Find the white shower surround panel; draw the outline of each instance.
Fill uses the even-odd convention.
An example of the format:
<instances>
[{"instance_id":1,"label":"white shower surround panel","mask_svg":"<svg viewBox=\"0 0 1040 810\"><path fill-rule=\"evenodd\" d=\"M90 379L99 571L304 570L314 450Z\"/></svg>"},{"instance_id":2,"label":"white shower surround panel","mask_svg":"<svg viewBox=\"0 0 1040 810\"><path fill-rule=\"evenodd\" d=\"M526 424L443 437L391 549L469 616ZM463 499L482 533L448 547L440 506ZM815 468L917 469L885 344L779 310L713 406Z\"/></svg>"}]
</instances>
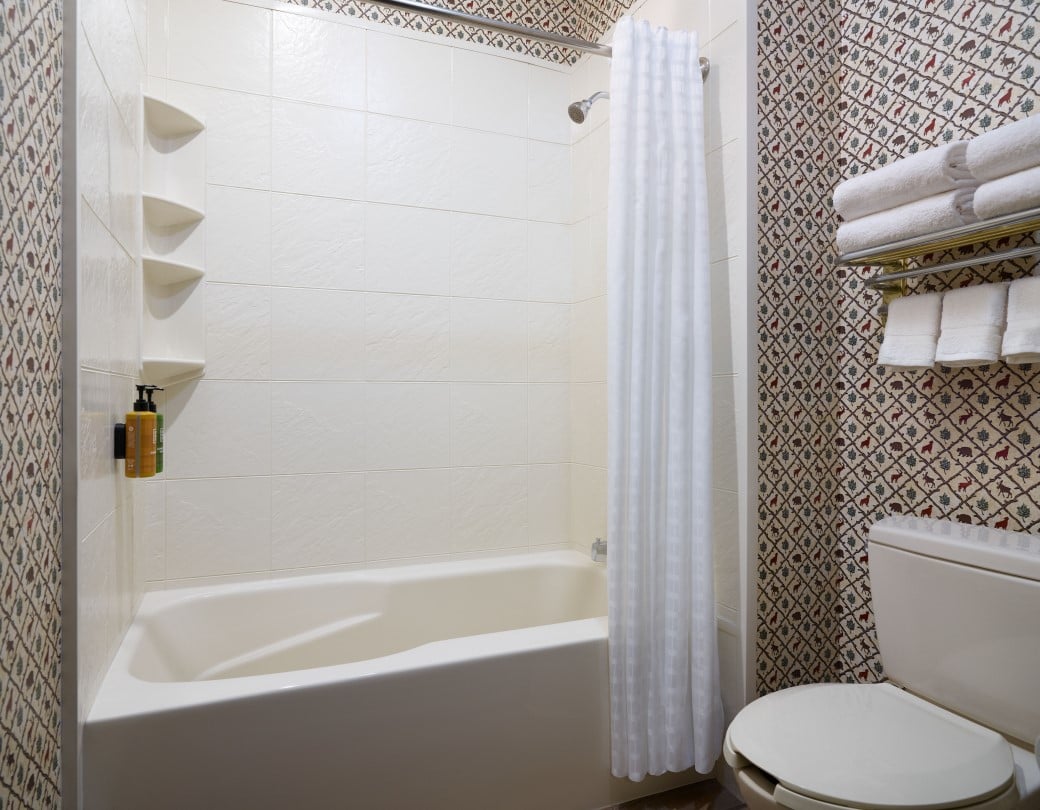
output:
<instances>
[{"instance_id":1,"label":"white shower surround panel","mask_svg":"<svg viewBox=\"0 0 1040 810\"><path fill-rule=\"evenodd\" d=\"M104 683L85 730L86 792L88 806L179 808L202 805L265 808L340 806L347 796L351 807L461 810L601 807L685 783L687 774L634 783L609 776L606 598L605 566L565 551L382 569L148 593Z\"/></svg>"}]
</instances>

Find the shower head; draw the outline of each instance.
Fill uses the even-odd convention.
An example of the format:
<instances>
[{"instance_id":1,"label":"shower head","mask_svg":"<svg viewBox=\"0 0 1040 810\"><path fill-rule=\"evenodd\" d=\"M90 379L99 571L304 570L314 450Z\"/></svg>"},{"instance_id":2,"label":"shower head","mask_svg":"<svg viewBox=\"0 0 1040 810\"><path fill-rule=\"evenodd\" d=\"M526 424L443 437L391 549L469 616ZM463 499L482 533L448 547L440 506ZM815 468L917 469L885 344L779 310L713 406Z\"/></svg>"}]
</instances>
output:
<instances>
[{"instance_id":1,"label":"shower head","mask_svg":"<svg viewBox=\"0 0 1040 810\"><path fill-rule=\"evenodd\" d=\"M597 101L602 98L609 98L609 93L605 91L599 91L586 99L572 103L568 108L568 114L571 120L576 124L583 124L591 106Z\"/></svg>"}]
</instances>

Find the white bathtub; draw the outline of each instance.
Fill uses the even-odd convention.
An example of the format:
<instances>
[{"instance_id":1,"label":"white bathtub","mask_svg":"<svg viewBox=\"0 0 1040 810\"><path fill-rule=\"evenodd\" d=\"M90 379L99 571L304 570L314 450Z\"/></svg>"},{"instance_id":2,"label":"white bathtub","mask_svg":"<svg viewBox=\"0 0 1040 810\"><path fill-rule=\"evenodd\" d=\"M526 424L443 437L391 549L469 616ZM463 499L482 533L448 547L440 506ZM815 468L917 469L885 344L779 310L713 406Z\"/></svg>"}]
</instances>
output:
<instances>
[{"instance_id":1,"label":"white bathtub","mask_svg":"<svg viewBox=\"0 0 1040 810\"><path fill-rule=\"evenodd\" d=\"M239 810L335 808L454 810L590 810L694 780L693 772L634 783L610 777L605 568L573 552L550 552L468 561L457 561L147 594L102 685L84 729L84 795L87 810Z\"/></svg>"}]
</instances>

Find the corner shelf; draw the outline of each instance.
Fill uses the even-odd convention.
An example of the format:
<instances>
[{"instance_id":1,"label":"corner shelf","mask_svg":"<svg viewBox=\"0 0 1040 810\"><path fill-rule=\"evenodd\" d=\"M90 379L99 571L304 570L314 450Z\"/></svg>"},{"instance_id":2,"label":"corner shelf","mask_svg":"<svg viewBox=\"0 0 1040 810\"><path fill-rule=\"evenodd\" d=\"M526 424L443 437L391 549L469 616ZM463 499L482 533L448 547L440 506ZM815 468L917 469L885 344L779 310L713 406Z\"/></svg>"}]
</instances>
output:
<instances>
[{"instance_id":1,"label":"corner shelf","mask_svg":"<svg viewBox=\"0 0 1040 810\"><path fill-rule=\"evenodd\" d=\"M206 333L204 294L204 231L198 225L205 219L205 157L204 124L199 118L171 103L150 95L143 95L142 185L146 190L140 195L145 236L141 259L142 282L141 377L146 383L166 385L201 376L204 372Z\"/></svg>"}]
</instances>

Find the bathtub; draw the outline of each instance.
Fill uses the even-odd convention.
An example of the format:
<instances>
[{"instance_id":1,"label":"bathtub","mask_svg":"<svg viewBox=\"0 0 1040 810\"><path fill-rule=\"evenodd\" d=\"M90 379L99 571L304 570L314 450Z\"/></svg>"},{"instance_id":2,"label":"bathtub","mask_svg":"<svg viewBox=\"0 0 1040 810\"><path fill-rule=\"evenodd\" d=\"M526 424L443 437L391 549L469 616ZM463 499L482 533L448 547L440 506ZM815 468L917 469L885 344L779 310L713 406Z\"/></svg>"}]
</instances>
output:
<instances>
[{"instance_id":1,"label":"bathtub","mask_svg":"<svg viewBox=\"0 0 1040 810\"><path fill-rule=\"evenodd\" d=\"M633 783L610 776L605 568L574 552L544 552L504 557L353 571L146 594L104 681L83 729L83 787L86 810L238 810L333 808L455 810L590 810L693 781L693 772Z\"/></svg>"}]
</instances>

